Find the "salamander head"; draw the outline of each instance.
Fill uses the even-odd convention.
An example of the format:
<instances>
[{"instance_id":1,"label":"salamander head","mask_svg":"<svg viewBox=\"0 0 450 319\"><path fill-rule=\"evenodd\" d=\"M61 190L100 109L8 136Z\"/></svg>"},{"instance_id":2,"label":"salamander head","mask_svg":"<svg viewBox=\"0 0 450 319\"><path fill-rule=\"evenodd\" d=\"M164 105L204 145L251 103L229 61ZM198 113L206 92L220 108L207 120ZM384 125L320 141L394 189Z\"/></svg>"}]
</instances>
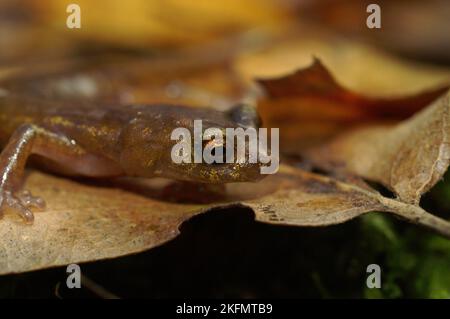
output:
<instances>
[{"instance_id":1,"label":"salamander head","mask_svg":"<svg viewBox=\"0 0 450 319\"><path fill-rule=\"evenodd\" d=\"M182 179L206 183L217 183L240 182L256 181L265 176L260 173L260 164L258 163L257 132L256 128L248 128L230 118L228 113L219 113L204 111L213 114L204 114L203 119L196 119L192 118L189 124L172 133L171 163L166 166L166 173L170 173L171 177L177 177ZM249 145L252 141L254 149Z\"/></svg>"},{"instance_id":2,"label":"salamander head","mask_svg":"<svg viewBox=\"0 0 450 319\"><path fill-rule=\"evenodd\" d=\"M257 181L264 177L260 170L258 151L257 129L249 126L252 122L248 112L241 122L238 116L239 112L236 108L229 112L221 112L209 109L194 109L172 106L165 106L165 108L157 109L150 107L148 112L134 127L130 136L127 140L131 141L127 157L128 163L134 155L136 165L132 165L133 174L141 176L159 176L173 179L205 183L223 183ZM137 149L132 145L140 145ZM146 131L151 131L144 136Z\"/></svg>"}]
</instances>

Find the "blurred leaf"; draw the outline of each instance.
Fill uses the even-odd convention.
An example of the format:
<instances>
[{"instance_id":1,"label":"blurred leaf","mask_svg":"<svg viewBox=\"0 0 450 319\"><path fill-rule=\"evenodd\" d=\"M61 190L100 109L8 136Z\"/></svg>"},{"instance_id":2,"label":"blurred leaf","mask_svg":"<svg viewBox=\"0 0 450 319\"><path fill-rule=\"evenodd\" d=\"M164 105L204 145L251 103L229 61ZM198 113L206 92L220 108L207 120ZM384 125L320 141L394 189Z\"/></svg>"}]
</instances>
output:
<instances>
[{"instance_id":1,"label":"blurred leaf","mask_svg":"<svg viewBox=\"0 0 450 319\"><path fill-rule=\"evenodd\" d=\"M448 27L448 17L450 13L450 3L446 0L431 0L427 1L415 0L404 1L400 0L380 0L376 2L381 7L382 27L376 30L367 28L366 20L369 15L366 11L367 6L375 2L368 0L318 0L320 1L309 2L299 11L300 19L305 20L315 25L325 26L342 34L374 43L378 46L382 46L393 51L399 52L406 56L446 62L450 62L450 35L447 31Z\"/></svg>"},{"instance_id":2,"label":"blurred leaf","mask_svg":"<svg viewBox=\"0 0 450 319\"><path fill-rule=\"evenodd\" d=\"M280 128L281 144L283 152L296 153L301 152L307 147L317 145L344 131L370 123L376 123L403 119L426 106L440 95L447 91L447 87L443 87L409 97L399 98L383 98L367 97L348 90L339 85L319 60L315 59L311 66L286 76L258 81L267 93L266 97L257 106L265 126Z\"/></svg>"},{"instance_id":3,"label":"blurred leaf","mask_svg":"<svg viewBox=\"0 0 450 319\"><path fill-rule=\"evenodd\" d=\"M234 64L235 69L249 82L259 79L279 78L291 74L300 69L309 67L314 56L322 62L340 85L358 94L363 94L368 97L385 98L389 99L414 95L418 93L435 89L450 82L450 68L443 66L436 66L406 60L389 54L375 47L336 36L329 32L321 31L306 25L301 25L298 29L280 39L278 37L259 49L250 50L239 55Z\"/></svg>"},{"instance_id":4,"label":"blurred leaf","mask_svg":"<svg viewBox=\"0 0 450 319\"><path fill-rule=\"evenodd\" d=\"M181 0L150 1L142 0L128 0L125 6L121 0L104 0L96 1L80 0L76 2L81 7L82 28L75 33L65 27L67 17L66 8L70 1L49 0L44 2L33 0L28 0L34 9L36 14L45 25L53 26L56 30L63 32L65 36L112 43L123 46L146 47L177 46L207 41L238 34L256 28L263 28L267 31L279 29L289 23L291 14L286 7L276 1L270 0L237 0L217 1L199 0L194 3Z\"/></svg>"}]
</instances>

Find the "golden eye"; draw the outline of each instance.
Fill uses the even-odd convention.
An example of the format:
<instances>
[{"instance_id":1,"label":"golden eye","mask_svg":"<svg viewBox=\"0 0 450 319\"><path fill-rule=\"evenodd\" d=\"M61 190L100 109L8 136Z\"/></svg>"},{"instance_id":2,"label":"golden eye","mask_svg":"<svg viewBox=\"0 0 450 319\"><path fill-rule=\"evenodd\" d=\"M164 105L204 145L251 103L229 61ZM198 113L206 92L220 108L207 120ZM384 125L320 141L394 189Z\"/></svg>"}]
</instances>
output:
<instances>
[{"instance_id":1,"label":"golden eye","mask_svg":"<svg viewBox=\"0 0 450 319\"><path fill-rule=\"evenodd\" d=\"M207 143L204 143L204 147L209 146L207 147L211 150L210 152L213 157L215 157L219 155L221 151L222 156L222 160L221 162L217 162L215 161L210 164L213 165L219 165L225 163L226 163L226 149L224 144L223 143L219 143L213 140L214 141L204 141Z\"/></svg>"}]
</instances>

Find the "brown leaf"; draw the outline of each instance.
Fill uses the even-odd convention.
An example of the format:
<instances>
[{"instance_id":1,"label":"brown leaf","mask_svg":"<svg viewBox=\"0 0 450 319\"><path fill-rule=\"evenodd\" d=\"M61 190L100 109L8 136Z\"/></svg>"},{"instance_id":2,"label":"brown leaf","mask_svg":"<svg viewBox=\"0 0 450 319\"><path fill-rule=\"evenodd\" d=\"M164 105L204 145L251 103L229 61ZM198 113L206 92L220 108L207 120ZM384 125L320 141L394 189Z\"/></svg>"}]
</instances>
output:
<instances>
[{"instance_id":1,"label":"brown leaf","mask_svg":"<svg viewBox=\"0 0 450 319\"><path fill-rule=\"evenodd\" d=\"M450 238L450 224L425 212L421 208L385 198L376 192L283 165L278 173L258 183L227 184L226 197L213 203L191 204L177 202L177 196L186 192L176 188L177 193L165 194L169 182L151 181L129 190L89 185L32 171L27 181L27 188L48 201L48 210L37 214L33 226L23 224L14 214L7 214L0 222L0 274L15 273L62 265L116 257L150 249L178 236L180 224L197 214L205 212L212 208L234 205L244 205L252 208L258 221L274 224L305 226L322 226L341 223L367 212L375 210L391 212L410 221L430 228ZM196 202L195 194L190 200Z\"/></svg>"},{"instance_id":2,"label":"brown leaf","mask_svg":"<svg viewBox=\"0 0 450 319\"><path fill-rule=\"evenodd\" d=\"M117 189L111 189L84 185L68 180L35 172L28 178L27 185L35 194L44 197L49 207L43 213L36 213L34 225L26 225L14 215L7 214L0 221L0 232L2 240L0 247L0 273L20 272L77 262L89 261L129 254L159 245L175 237L178 233L178 226L185 220L202 211L203 207L196 205L166 203L137 195Z\"/></svg>"},{"instance_id":3,"label":"brown leaf","mask_svg":"<svg viewBox=\"0 0 450 319\"><path fill-rule=\"evenodd\" d=\"M406 121L394 126L372 126L355 130L341 136L326 145L311 149L306 156L317 165L326 169L346 171L383 184L395 192L401 200L410 203L419 204L421 195L433 187L442 177L448 168L450 159L450 92L448 92L430 106Z\"/></svg>"},{"instance_id":4,"label":"brown leaf","mask_svg":"<svg viewBox=\"0 0 450 319\"><path fill-rule=\"evenodd\" d=\"M288 12L287 7L278 1L270 0L265 1L257 0L227 0L226 5L221 1L197 1L193 3L188 3L182 0L163 1L128 0L126 6L119 0L102 0L93 2L88 0L80 0L76 3L82 8L83 20L82 32L72 33L66 26L65 22L67 18L66 10L67 4L57 0L50 0L45 2L34 0L27 0L27 12L35 15L37 21L55 28L66 37L74 39L85 39L95 42L111 43L123 47L130 46L142 48L148 48L187 45L221 38L260 27L264 27L266 31L284 29L293 16Z\"/></svg>"},{"instance_id":5,"label":"brown leaf","mask_svg":"<svg viewBox=\"0 0 450 319\"><path fill-rule=\"evenodd\" d=\"M7 214L0 221L0 274L22 272L72 263L84 262L130 254L153 248L174 238L179 232L180 224L197 214L216 208L240 205L251 207L258 221L280 225L311 226L323 226L344 222L372 210L390 212L407 220L427 227L450 238L450 227L448 223L426 212L417 206L384 197L372 190L355 183L349 179L345 182L282 165L278 174L270 176L258 183L226 185L226 191L211 192L202 186L186 186L176 182L156 180L131 180L90 184L86 181L79 181L33 172L28 177L26 188L47 200L48 208L43 212L37 213L34 225L25 225L13 214ZM235 97L236 81L234 72L228 73L221 63L203 64L203 56L197 56L193 67L171 60L164 64L158 58L149 64L135 63L132 69L128 63L100 70L98 65L86 73L84 69L78 73L72 70L58 74L47 82L31 78L28 84L37 86L36 91L54 98L53 84L62 98L76 98L82 92L92 92L92 83L102 84L96 87L101 96L93 95L94 99L127 102L164 102L197 104L202 105L210 103L217 105L215 96ZM348 104L354 100L371 108L371 98L364 98L355 94L348 94L333 81L328 81L328 87L333 93L329 100L336 98L338 102ZM180 77L186 93L174 101L167 94L167 87ZM318 98L324 94L313 80L310 87ZM344 110L343 117L355 120L352 113ZM293 135L297 132L299 123L293 126ZM340 113L339 108L332 108L333 112ZM308 122L299 122L307 127ZM246 18L249 11L245 10ZM323 114L329 114L326 109Z\"/></svg>"},{"instance_id":6,"label":"brown leaf","mask_svg":"<svg viewBox=\"0 0 450 319\"><path fill-rule=\"evenodd\" d=\"M368 97L348 90L339 85L319 60L315 59L313 64L308 68L300 70L290 75L279 78L259 81L267 93L267 97L257 105L265 126L280 128L281 148L286 152L296 152L303 147L307 147L318 144L348 129L374 122L382 122L396 121L407 117L426 106L432 101L445 92L448 87L442 87L412 96L396 98L386 98Z\"/></svg>"},{"instance_id":7,"label":"brown leaf","mask_svg":"<svg viewBox=\"0 0 450 319\"><path fill-rule=\"evenodd\" d=\"M435 88L450 81L450 69L442 66L436 66L408 61L389 54L374 47L351 41L338 37L334 34L324 33L303 25L297 31L282 39L268 43L268 45L260 49L242 53L237 57L234 66L238 73L249 82L253 82L255 78L260 79L279 78L293 73L297 70L310 67L312 58L316 57L322 61L340 85L353 91L367 96L388 98L408 96Z\"/></svg>"},{"instance_id":8,"label":"brown leaf","mask_svg":"<svg viewBox=\"0 0 450 319\"><path fill-rule=\"evenodd\" d=\"M344 222L370 211L381 211L391 213L408 221L428 228L450 238L450 223L426 212L421 207L384 197L375 191L327 177L307 172L287 166L281 166L279 175L272 176L273 179L278 180L276 184L282 186L277 191L251 201L242 201L255 211L256 219L260 221L275 224L303 226L326 226ZM269 180L270 184L274 182Z\"/></svg>"},{"instance_id":9,"label":"brown leaf","mask_svg":"<svg viewBox=\"0 0 450 319\"><path fill-rule=\"evenodd\" d=\"M270 100L289 98L315 97L321 102L327 104L334 100L333 106L338 107L354 115L357 120L403 119L407 117L421 109L447 90L447 87L440 88L429 92L425 92L416 96L411 97L387 99L383 98L367 97L344 88L338 84L319 59L315 58L312 65L308 68L300 70L290 75L275 79L263 80L257 81L263 86Z\"/></svg>"}]
</instances>

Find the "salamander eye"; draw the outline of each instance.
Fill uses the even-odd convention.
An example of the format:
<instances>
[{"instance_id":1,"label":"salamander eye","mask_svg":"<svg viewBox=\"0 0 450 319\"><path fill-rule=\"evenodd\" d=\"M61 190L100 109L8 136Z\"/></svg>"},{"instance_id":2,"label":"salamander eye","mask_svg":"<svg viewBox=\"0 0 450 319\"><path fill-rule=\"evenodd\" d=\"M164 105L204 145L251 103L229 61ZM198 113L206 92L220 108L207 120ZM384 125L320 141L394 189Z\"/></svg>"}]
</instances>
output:
<instances>
[{"instance_id":1,"label":"salamander eye","mask_svg":"<svg viewBox=\"0 0 450 319\"><path fill-rule=\"evenodd\" d=\"M224 146L218 146L214 148L213 148L211 152L212 155L215 156L217 155L215 154L220 154L220 152L222 152L221 155L222 161L220 162L214 162L211 164L218 165L226 163L226 150Z\"/></svg>"},{"instance_id":2,"label":"salamander eye","mask_svg":"<svg viewBox=\"0 0 450 319\"><path fill-rule=\"evenodd\" d=\"M226 163L226 149L224 144L220 143L221 144L214 142L216 141L206 141L206 143L204 143L204 150L207 146L210 151L211 157L216 160L209 164L211 165L220 165ZM222 161L217 161L218 156L219 158L220 156L221 160Z\"/></svg>"}]
</instances>

